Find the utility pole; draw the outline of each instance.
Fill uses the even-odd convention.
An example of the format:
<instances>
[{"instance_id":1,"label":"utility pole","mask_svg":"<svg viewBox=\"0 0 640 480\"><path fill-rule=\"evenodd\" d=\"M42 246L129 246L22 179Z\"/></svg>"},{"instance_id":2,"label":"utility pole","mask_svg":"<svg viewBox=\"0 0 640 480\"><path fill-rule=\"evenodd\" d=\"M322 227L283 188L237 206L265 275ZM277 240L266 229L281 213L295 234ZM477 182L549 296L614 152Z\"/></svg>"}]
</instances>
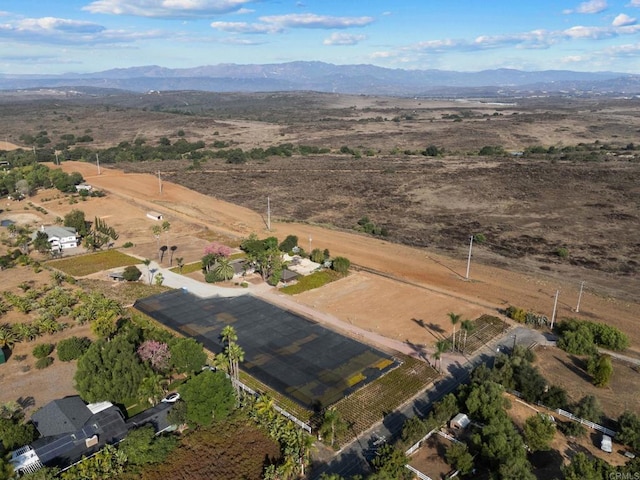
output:
<instances>
[{"instance_id":1,"label":"utility pole","mask_svg":"<svg viewBox=\"0 0 640 480\"><path fill-rule=\"evenodd\" d=\"M559 294L559 290L556 290L552 315L551 323L550 327L552 331L555 320L556 316L557 304Z\"/></svg>"},{"instance_id":2,"label":"utility pole","mask_svg":"<svg viewBox=\"0 0 640 480\"><path fill-rule=\"evenodd\" d=\"M583 288L585 283L586 282L582 281L580 287L580 289L577 304L575 311L577 313L579 313L580 304L583 291Z\"/></svg>"},{"instance_id":3,"label":"utility pole","mask_svg":"<svg viewBox=\"0 0 640 480\"><path fill-rule=\"evenodd\" d=\"M162 184L161 177L161 173L159 170L157 171L159 186L159 190L160 196L162 193Z\"/></svg>"},{"instance_id":4,"label":"utility pole","mask_svg":"<svg viewBox=\"0 0 640 480\"><path fill-rule=\"evenodd\" d=\"M312 243L312 238L313 237L309 236L309 254L311 253Z\"/></svg>"},{"instance_id":5,"label":"utility pole","mask_svg":"<svg viewBox=\"0 0 640 480\"><path fill-rule=\"evenodd\" d=\"M270 198L268 195L267 200L267 230L270 231L271 227L271 215L270 202Z\"/></svg>"},{"instance_id":6,"label":"utility pole","mask_svg":"<svg viewBox=\"0 0 640 480\"><path fill-rule=\"evenodd\" d=\"M470 267L470 263L472 251L473 240L473 236L474 235L470 236L470 244L469 249L467 266L465 279L468 280L469 280Z\"/></svg>"},{"instance_id":7,"label":"utility pole","mask_svg":"<svg viewBox=\"0 0 640 480\"><path fill-rule=\"evenodd\" d=\"M101 172L99 160L99 156L96 152L96 160L98 175L101 175Z\"/></svg>"},{"instance_id":8,"label":"utility pole","mask_svg":"<svg viewBox=\"0 0 640 480\"><path fill-rule=\"evenodd\" d=\"M59 167L60 163L58 155L58 153L56 150L55 152L56 163Z\"/></svg>"}]
</instances>

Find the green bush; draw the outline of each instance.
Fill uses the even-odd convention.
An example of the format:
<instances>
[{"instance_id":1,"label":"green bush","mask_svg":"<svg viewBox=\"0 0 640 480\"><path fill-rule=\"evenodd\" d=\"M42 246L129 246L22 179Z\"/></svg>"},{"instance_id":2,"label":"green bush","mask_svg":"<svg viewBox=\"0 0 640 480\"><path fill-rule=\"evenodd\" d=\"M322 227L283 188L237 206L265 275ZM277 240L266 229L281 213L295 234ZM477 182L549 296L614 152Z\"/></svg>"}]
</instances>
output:
<instances>
[{"instance_id":1,"label":"green bush","mask_svg":"<svg viewBox=\"0 0 640 480\"><path fill-rule=\"evenodd\" d=\"M347 273L350 267L350 260L344 257L335 257L332 262L332 269L337 272L343 274L343 275Z\"/></svg>"},{"instance_id":2,"label":"green bush","mask_svg":"<svg viewBox=\"0 0 640 480\"><path fill-rule=\"evenodd\" d=\"M51 344L47 343L48 344L39 344L34 347L32 351L33 356L36 358L41 359L48 356L53 350L55 345Z\"/></svg>"},{"instance_id":3,"label":"green bush","mask_svg":"<svg viewBox=\"0 0 640 480\"><path fill-rule=\"evenodd\" d=\"M585 355L593 354L596 346L611 350L618 351L625 350L629 345L629 340L626 334L625 334L618 329L609 325L602 323L573 319L569 319L556 324L560 338L558 342L558 346L570 353Z\"/></svg>"},{"instance_id":4,"label":"green bush","mask_svg":"<svg viewBox=\"0 0 640 480\"><path fill-rule=\"evenodd\" d=\"M506 316L520 323L525 323L526 319L526 313L527 313L524 309L513 306L509 306L506 310Z\"/></svg>"},{"instance_id":5,"label":"green bush","mask_svg":"<svg viewBox=\"0 0 640 480\"><path fill-rule=\"evenodd\" d=\"M123 279L127 281L133 282L134 281L138 281L142 274L142 272L134 265L130 265L125 268L123 274Z\"/></svg>"},{"instance_id":6,"label":"green bush","mask_svg":"<svg viewBox=\"0 0 640 480\"><path fill-rule=\"evenodd\" d=\"M567 248L563 247L560 247L556 249L556 255L562 259L564 259L568 258L569 254L569 252Z\"/></svg>"},{"instance_id":7,"label":"green bush","mask_svg":"<svg viewBox=\"0 0 640 480\"><path fill-rule=\"evenodd\" d=\"M47 356L37 360L35 367L37 369L43 369L49 367L54 361L53 357Z\"/></svg>"},{"instance_id":8,"label":"green bush","mask_svg":"<svg viewBox=\"0 0 640 480\"><path fill-rule=\"evenodd\" d=\"M86 337L76 337L74 336L59 342L57 346L57 355L60 361L67 362L77 359L88 349L91 344L91 340Z\"/></svg>"},{"instance_id":9,"label":"green bush","mask_svg":"<svg viewBox=\"0 0 640 480\"><path fill-rule=\"evenodd\" d=\"M581 437L585 435L586 431L585 427L581 424L573 421L559 423L559 428L565 436L570 437Z\"/></svg>"},{"instance_id":10,"label":"green bush","mask_svg":"<svg viewBox=\"0 0 640 480\"><path fill-rule=\"evenodd\" d=\"M125 243L124 243L122 247L125 248L130 248L134 246L135 245L131 242L129 241Z\"/></svg>"}]
</instances>

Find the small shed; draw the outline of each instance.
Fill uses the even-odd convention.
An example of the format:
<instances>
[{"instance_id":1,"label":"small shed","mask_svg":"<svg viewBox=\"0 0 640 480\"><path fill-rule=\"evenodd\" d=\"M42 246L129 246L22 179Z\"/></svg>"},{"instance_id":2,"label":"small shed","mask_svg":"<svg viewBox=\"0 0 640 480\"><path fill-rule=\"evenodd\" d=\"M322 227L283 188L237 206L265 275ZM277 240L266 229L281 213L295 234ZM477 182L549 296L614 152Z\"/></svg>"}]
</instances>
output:
<instances>
[{"instance_id":1,"label":"small shed","mask_svg":"<svg viewBox=\"0 0 640 480\"><path fill-rule=\"evenodd\" d=\"M450 422L449 426L453 429L460 430L464 430L471 422L467 415L463 413L458 413Z\"/></svg>"},{"instance_id":2,"label":"small shed","mask_svg":"<svg viewBox=\"0 0 640 480\"><path fill-rule=\"evenodd\" d=\"M118 281L124 281L124 272L120 271L116 271L112 272L109 272L108 275L111 280Z\"/></svg>"},{"instance_id":3,"label":"small shed","mask_svg":"<svg viewBox=\"0 0 640 480\"><path fill-rule=\"evenodd\" d=\"M149 218L156 221L159 221L163 219L163 215L160 213L154 211L150 211L145 215Z\"/></svg>"},{"instance_id":4,"label":"small shed","mask_svg":"<svg viewBox=\"0 0 640 480\"><path fill-rule=\"evenodd\" d=\"M284 284L288 284L289 283L297 280L300 276L301 275L293 271L287 269L283 269L282 271L281 280Z\"/></svg>"}]
</instances>

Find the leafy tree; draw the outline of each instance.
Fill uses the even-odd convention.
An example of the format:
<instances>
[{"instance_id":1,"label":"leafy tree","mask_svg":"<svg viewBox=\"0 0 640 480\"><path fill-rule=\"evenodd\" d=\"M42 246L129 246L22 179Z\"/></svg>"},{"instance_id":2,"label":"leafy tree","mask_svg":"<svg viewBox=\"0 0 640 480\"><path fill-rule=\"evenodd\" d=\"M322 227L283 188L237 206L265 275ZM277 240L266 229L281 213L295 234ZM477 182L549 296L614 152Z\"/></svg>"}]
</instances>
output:
<instances>
[{"instance_id":1,"label":"leafy tree","mask_svg":"<svg viewBox=\"0 0 640 480\"><path fill-rule=\"evenodd\" d=\"M486 422L501 415L508 404L508 400L503 397L503 387L495 382L489 381L479 384L472 385L469 394L466 399L465 405L471 417L482 422Z\"/></svg>"},{"instance_id":2,"label":"leafy tree","mask_svg":"<svg viewBox=\"0 0 640 480\"><path fill-rule=\"evenodd\" d=\"M83 399L89 402L106 401L124 404L137 397L140 384L143 378L149 374L149 369L141 363L136 353L135 345L127 340L123 335L119 335L108 342L101 339L92 344L82 357L78 361L77 370L75 376L76 388Z\"/></svg>"},{"instance_id":3,"label":"leafy tree","mask_svg":"<svg viewBox=\"0 0 640 480\"><path fill-rule=\"evenodd\" d=\"M402 451L395 448L391 445L385 444L377 451L372 463L375 473L373 477L381 480L385 479L404 480L410 480L414 475L405 467L409 460Z\"/></svg>"},{"instance_id":4,"label":"leafy tree","mask_svg":"<svg viewBox=\"0 0 640 480\"><path fill-rule=\"evenodd\" d=\"M101 338L107 339L114 335L117 330L116 317L112 315L102 315L97 318L91 322L91 329L93 333L97 336Z\"/></svg>"},{"instance_id":5,"label":"leafy tree","mask_svg":"<svg viewBox=\"0 0 640 480\"><path fill-rule=\"evenodd\" d=\"M525 440L530 449L534 451L549 450L556 431L555 422L547 415L537 414L527 419L524 428L524 432Z\"/></svg>"},{"instance_id":6,"label":"leafy tree","mask_svg":"<svg viewBox=\"0 0 640 480\"><path fill-rule=\"evenodd\" d=\"M595 386L599 387L603 387L607 386L613 373L613 366L611 356L604 354L600 354L598 355L592 355L588 361L587 368L588 373L592 376L592 381Z\"/></svg>"},{"instance_id":7,"label":"leafy tree","mask_svg":"<svg viewBox=\"0 0 640 480\"><path fill-rule=\"evenodd\" d=\"M616 440L623 444L631 447L636 450L640 450L640 416L630 411L625 411L618 419L618 432L616 436Z\"/></svg>"},{"instance_id":8,"label":"leafy tree","mask_svg":"<svg viewBox=\"0 0 640 480\"><path fill-rule=\"evenodd\" d=\"M232 410L235 402L235 397L233 388L230 381L222 371L213 372L206 370L198 375L191 377L183 384L178 388L182 399L186 402L187 408L187 420L195 425L210 426L214 420L221 420L227 417Z\"/></svg>"},{"instance_id":9,"label":"leafy tree","mask_svg":"<svg viewBox=\"0 0 640 480\"><path fill-rule=\"evenodd\" d=\"M123 279L126 281L133 282L138 281L142 274L142 272L134 265L129 265L124 269L123 274Z\"/></svg>"},{"instance_id":10,"label":"leafy tree","mask_svg":"<svg viewBox=\"0 0 640 480\"><path fill-rule=\"evenodd\" d=\"M74 336L60 341L57 345L57 353L59 360L65 362L77 359L88 349L91 344L91 340L86 337L78 337Z\"/></svg>"},{"instance_id":11,"label":"leafy tree","mask_svg":"<svg viewBox=\"0 0 640 480\"><path fill-rule=\"evenodd\" d=\"M187 421L187 407L185 401L180 401L175 403L174 403L171 409L168 414L167 418L169 422L174 425L184 425Z\"/></svg>"},{"instance_id":12,"label":"leafy tree","mask_svg":"<svg viewBox=\"0 0 640 480\"><path fill-rule=\"evenodd\" d=\"M82 210L74 209L70 212L64 216L64 221L63 225L67 227L75 228L78 234L82 236L86 235L87 231L87 222L85 218L85 214Z\"/></svg>"},{"instance_id":13,"label":"leafy tree","mask_svg":"<svg viewBox=\"0 0 640 480\"><path fill-rule=\"evenodd\" d=\"M207 357L202 345L192 338L177 338L170 344L171 366L179 373L185 373L190 374L199 371L206 362Z\"/></svg>"},{"instance_id":14,"label":"leafy tree","mask_svg":"<svg viewBox=\"0 0 640 480\"><path fill-rule=\"evenodd\" d=\"M350 260L344 257L335 257L332 262L331 268L337 272L345 275L347 274L351 264Z\"/></svg>"},{"instance_id":15,"label":"leafy tree","mask_svg":"<svg viewBox=\"0 0 640 480\"><path fill-rule=\"evenodd\" d=\"M467 445L462 443L454 443L446 450L445 457L448 464L453 466L457 471L458 469L463 476L472 472L474 466L473 457L469 451Z\"/></svg>"},{"instance_id":16,"label":"leafy tree","mask_svg":"<svg viewBox=\"0 0 640 480\"><path fill-rule=\"evenodd\" d=\"M36 432L32 423L22 423L22 415L18 415L13 418L0 418L0 441L5 449L9 451L21 446L26 445L33 441L36 437Z\"/></svg>"},{"instance_id":17,"label":"leafy tree","mask_svg":"<svg viewBox=\"0 0 640 480\"><path fill-rule=\"evenodd\" d=\"M38 231L34 240L33 241L33 247L40 253L47 253L51 252L51 245L48 238L48 234L42 231Z\"/></svg>"},{"instance_id":18,"label":"leafy tree","mask_svg":"<svg viewBox=\"0 0 640 480\"><path fill-rule=\"evenodd\" d=\"M288 235L285 239L285 240L280 243L278 247L281 251L287 253L292 251L294 247L298 246L298 237L294 235Z\"/></svg>"},{"instance_id":19,"label":"leafy tree","mask_svg":"<svg viewBox=\"0 0 640 480\"><path fill-rule=\"evenodd\" d=\"M601 421L603 413L600 403L596 397L591 395L582 398L575 406L573 410L573 414L581 418L597 423Z\"/></svg>"},{"instance_id":20,"label":"leafy tree","mask_svg":"<svg viewBox=\"0 0 640 480\"><path fill-rule=\"evenodd\" d=\"M311 261L322 264L325 260L325 258L324 254L322 250L318 248L316 248L311 251L310 256Z\"/></svg>"},{"instance_id":21,"label":"leafy tree","mask_svg":"<svg viewBox=\"0 0 640 480\"><path fill-rule=\"evenodd\" d=\"M574 329L568 329L562 332L557 344L558 347L570 353L580 355L592 354L596 352L593 335L589 328L585 324Z\"/></svg>"},{"instance_id":22,"label":"leafy tree","mask_svg":"<svg viewBox=\"0 0 640 480\"><path fill-rule=\"evenodd\" d=\"M114 478L123 473L126 462L126 456L112 445L107 445L94 456L88 458L83 461L76 464L69 469L63 472L60 476L60 480L88 480Z\"/></svg>"},{"instance_id":23,"label":"leafy tree","mask_svg":"<svg viewBox=\"0 0 640 480\"><path fill-rule=\"evenodd\" d=\"M571 463L562 467L562 472L565 480L601 480L605 478L600 470L598 463L582 452L578 452L571 460Z\"/></svg>"},{"instance_id":24,"label":"leafy tree","mask_svg":"<svg viewBox=\"0 0 640 480\"><path fill-rule=\"evenodd\" d=\"M543 393L541 397L541 403L542 403L549 408L554 410L559 408L566 409L568 405L568 399L567 395L566 390L561 387L555 385L551 385L546 392Z\"/></svg>"},{"instance_id":25,"label":"leafy tree","mask_svg":"<svg viewBox=\"0 0 640 480\"><path fill-rule=\"evenodd\" d=\"M147 340L138 347L137 352L142 361L148 361L153 369L156 371L165 371L170 365L171 354L169 350L169 347L166 343L153 340Z\"/></svg>"},{"instance_id":26,"label":"leafy tree","mask_svg":"<svg viewBox=\"0 0 640 480\"><path fill-rule=\"evenodd\" d=\"M164 435L160 436L156 436L153 426L147 425L129 431L126 438L119 445L118 449L125 455L127 462L133 465L145 465L159 463L163 462L174 449L177 445L178 441L176 437Z\"/></svg>"},{"instance_id":27,"label":"leafy tree","mask_svg":"<svg viewBox=\"0 0 640 480\"><path fill-rule=\"evenodd\" d=\"M348 425L342 417L339 411L334 408L329 408L325 411L319 431L320 435L326 440L328 440L331 447L334 446L336 438L347 432Z\"/></svg>"},{"instance_id":28,"label":"leafy tree","mask_svg":"<svg viewBox=\"0 0 640 480\"><path fill-rule=\"evenodd\" d=\"M101 219L96 216L90 230L85 237L85 246L94 251L101 248L111 240L117 240L119 236L113 227L110 227Z\"/></svg>"}]
</instances>

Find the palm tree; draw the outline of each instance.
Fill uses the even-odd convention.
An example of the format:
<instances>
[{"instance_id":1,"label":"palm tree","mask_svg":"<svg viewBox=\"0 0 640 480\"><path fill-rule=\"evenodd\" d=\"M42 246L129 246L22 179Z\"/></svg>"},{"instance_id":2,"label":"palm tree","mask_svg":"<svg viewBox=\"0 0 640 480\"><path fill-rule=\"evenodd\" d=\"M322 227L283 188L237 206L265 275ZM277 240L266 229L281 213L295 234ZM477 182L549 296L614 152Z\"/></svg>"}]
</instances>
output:
<instances>
[{"instance_id":1,"label":"palm tree","mask_svg":"<svg viewBox=\"0 0 640 480\"><path fill-rule=\"evenodd\" d=\"M178 247L174 245L173 244L170 248L170 266L172 266L173 258L173 256Z\"/></svg>"},{"instance_id":2,"label":"palm tree","mask_svg":"<svg viewBox=\"0 0 640 480\"><path fill-rule=\"evenodd\" d=\"M148 273L148 282L150 286L152 282L152 273L150 268L151 260L145 258L142 263L144 264L147 269Z\"/></svg>"},{"instance_id":3,"label":"palm tree","mask_svg":"<svg viewBox=\"0 0 640 480\"><path fill-rule=\"evenodd\" d=\"M230 262L230 260L226 258L220 258L216 263L213 270L216 276L220 279L227 281L232 279L235 273L233 266Z\"/></svg>"},{"instance_id":4,"label":"palm tree","mask_svg":"<svg viewBox=\"0 0 640 480\"><path fill-rule=\"evenodd\" d=\"M6 325L2 325L0 328L0 348L10 348L19 340L17 334L10 328Z\"/></svg>"},{"instance_id":5,"label":"palm tree","mask_svg":"<svg viewBox=\"0 0 640 480\"><path fill-rule=\"evenodd\" d=\"M177 257L176 259L180 275L182 272L182 270L184 266L184 258L182 257Z\"/></svg>"},{"instance_id":6,"label":"palm tree","mask_svg":"<svg viewBox=\"0 0 640 480\"><path fill-rule=\"evenodd\" d=\"M162 375L154 373L143 378L138 389L138 393L141 398L148 401L152 406L156 405L165 393L162 384L163 379Z\"/></svg>"},{"instance_id":7,"label":"palm tree","mask_svg":"<svg viewBox=\"0 0 640 480\"><path fill-rule=\"evenodd\" d=\"M445 339L436 342L435 345L436 349L433 355L435 362L436 369L440 372L441 370L441 357L444 352L449 348L449 341Z\"/></svg>"},{"instance_id":8,"label":"palm tree","mask_svg":"<svg viewBox=\"0 0 640 480\"><path fill-rule=\"evenodd\" d=\"M467 337L468 333L474 330L475 329L475 325L472 320L463 320L461 324L461 329L465 331L464 336L462 351L464 353L466 346Z\"/></svg>"},{"instance_id":9,"label":"palm tree","mask_svg":"<svg viewBox=\"0 0 640 480\"><path fill-rule=\"evenodd\" d=\"M331 448L332 446L333 448L336 438L342 435L347 431L348 425L342 417L339 411L337 411L333 406L325 411L323 418L323 421L319 429L319 432L322 437L329 440Z\"/></svg>"},{"instance_id":10,"label":"palm tree","mask_svg":"<svg viewBox=\"0 0 640 480\"><path fill-rule=\"evenodd\" d=\"M452 350L453 352L456 348L455 327L457 323L461 320L461 316L462 315L451 312L447 314L449 318L453 327L452 340Z\"/></svg>"},{"instance_id":11,"label":"palm tree","mask_svg":"<svg viewBox=\"0 0 640 480\"><path fill-rule=\"evenodd\" d=\"M233 384L236 390L239 399L240 392L239 377L239 363L244 361L244 350L236 343L231 343L226 347L225 352L228 358L231 372L230 374L233 380Z\"/></svg>"},{"instance_id":12,"label":"palm tree","mask_svg":"<svg viewBox=\"0 0 640 480\"><path fill-rule=\"evenodd\" d=\"M157 244L158 259L159 257L160 259L160 238L162 231L162 229L160 225L155 225L151 228L152 232L152 233L156 240Z\"/></svg>"}]
</instances>

